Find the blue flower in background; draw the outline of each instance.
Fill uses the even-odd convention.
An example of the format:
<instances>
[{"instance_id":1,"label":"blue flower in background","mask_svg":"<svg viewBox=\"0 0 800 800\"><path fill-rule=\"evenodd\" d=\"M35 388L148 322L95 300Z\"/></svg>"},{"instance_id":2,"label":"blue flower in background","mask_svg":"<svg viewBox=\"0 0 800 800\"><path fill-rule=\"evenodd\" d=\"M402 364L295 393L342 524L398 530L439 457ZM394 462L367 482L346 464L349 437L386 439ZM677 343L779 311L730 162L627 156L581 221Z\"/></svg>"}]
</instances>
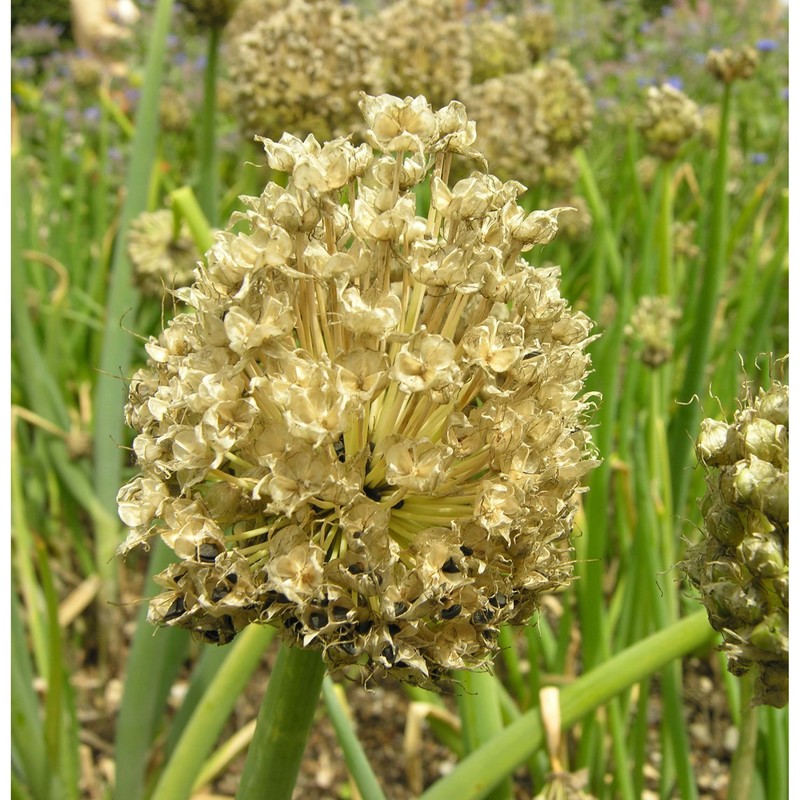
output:
<instances>
[{"instance_id":1,"label":"blue flower in background","mask_svg":"<svg viewBox=\"0 0 800 800\"><path fill-rule=\"evenodd\" d=\"M665 82L667 84L678 90L682 90L684 85L683 80L678 76L668 76Z\"/></svg>"},{"instance_id":2,"label":"blue flower in background","mask_svg":"<svg viewBox=\"0 0 800 800\"><path fill-rule=\"evenodd\" d=\"M757 165L761 165L765 164L768 160L767 154L762 152L755 152L751 153L749 159L752 164Z\"/></svg>"},{"instance_id":3,"label":"blue flower in background","mask_svg":"<svg viewBox=\"0 0 800 800\"><path fill-rule=\"evenodd\" d=\"M778 44L776 40L772 39L759 39L755 45L756 49L762 52L772 52L778 48Z\"/></svg>"}]
</instances>

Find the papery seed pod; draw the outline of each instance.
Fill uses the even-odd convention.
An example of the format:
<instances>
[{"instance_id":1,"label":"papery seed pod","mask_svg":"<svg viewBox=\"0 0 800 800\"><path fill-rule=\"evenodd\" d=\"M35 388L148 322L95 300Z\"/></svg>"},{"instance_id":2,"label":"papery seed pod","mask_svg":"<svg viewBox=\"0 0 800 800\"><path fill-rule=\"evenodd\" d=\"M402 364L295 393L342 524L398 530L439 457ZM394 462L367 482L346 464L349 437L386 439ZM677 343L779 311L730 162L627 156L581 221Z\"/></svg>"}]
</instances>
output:
<instances>
[{"instance_id":1,"label":"papery seed pod","mask_svg":"<svg viewBox=\"0 0 800 800\"><path fill-rule=\"evenodd\" d=\"M707 493L701 505L708 537L689 549L683 567L689 580L699 593L713 627L722 634L730 672L739 676L756 669L755 703L784 706L788 699L788 490L788 388L776 381L756 398L749 395L731 425L705 419L697 445L698 457L707 470Z\"/></svg>"}]
</instances>

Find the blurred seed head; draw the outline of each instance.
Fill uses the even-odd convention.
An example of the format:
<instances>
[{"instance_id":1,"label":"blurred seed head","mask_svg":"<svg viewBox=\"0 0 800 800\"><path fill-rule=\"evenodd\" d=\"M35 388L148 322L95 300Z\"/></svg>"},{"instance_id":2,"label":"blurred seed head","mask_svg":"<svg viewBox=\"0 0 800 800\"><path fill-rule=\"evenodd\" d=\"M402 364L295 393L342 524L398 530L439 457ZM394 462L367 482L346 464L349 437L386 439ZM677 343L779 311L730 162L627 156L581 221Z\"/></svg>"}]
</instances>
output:
<instances>
[{"instance_id":1,"label":"blurred seed head","mask_svg":"<svg viewBox=\"0 0 800 800\"><path fill-rule=\"evenodd\" d=\"M132 221L128 233L128 254L134 268L134 280L145 295L159 298L163 297L165 288L183 287L191 283L200 255L184 221L176 233L173 213L169 210L160 210L155 212L144 212Z\"/></svg>"},{"instance_id":2,"label":"blurred seed head","mask_svg":"<svg viewBox=\"0 0 800 800\"><path fill-rule=\"evenodd\" d=\"M236 102L244 132L249 138L256 134L279 137L283 131L303 136L313 132L320 140L353 131L360 122L356 109L360 90L375 91L378 87L379 64L376 35L360 18L356 8L331 0L290 0L276 10L267 13L250 27L228 41L226 51L231 82L235 88Z\"/></svg>"},{"instance_id":3,"label":"blurred seed head","mask_svg":"<svg viewBox=\"0 0 800 800\"><path fill-rule=\"evenodd\" d=\"M669 298L662 296L642 296L632 313L630 322L625 328L626 335L641 345L640 359L647 366L653 369L660 367L672 357L676 323L680 318L680 311L673 307Z\"/></svg>"},{"instance_id":4,"label":"blurred seed head","mask_svg":"<svg viewBox=\"0 0 800 800\"><path fill-rule=\"evenodd\" d=\"M181 4L195 25L200 28L224 28L236 10L239 0L181 0Z\"/></svg>"},{"instance_id":5,"label":"blurred seed head","mask_svg":"<svg viewBox=\"0 0 800 800\"><path fill-rule=\"evenodd\" d=\"M674 159L682 146L700 130L702 122L698 106L681 91L668 84L664 84L660 87L649 87L647 95L646 104L637 124L645 140L648 152L664 160Z\"/></svg>"},{"instance_id":6,"label":"blurred seed head","mask_svg":"<svg viewBox=\"0 0 800 800\"><path fill-rule=\"evenodd\" d=\"M527 47L529 59L534 63L538 62L550 51L556 38L557 28L555 17L551 9L525 4L516 16L512 18L515 27Z\"/></svg>"},{"instance_id":7,"label":"blurred seed head","mask_svg":"<svg viewBox=\"0 0 800 800\"><path fill-rule=\"evenodd\" d=\"M471 79L474 84L509 73L518 72L531 64L526 45L513 23L513 18L495 18L487 12L470 15L468 27Z\"/></svg>"},{"instance_id":8,"label":"blurred seed head","mask_svg":"<svg viewBox=\"0 0 800 800\"><path fill-rule=\"evenodd\" d=\"M755 398L750 393L731 424L711 419L703 420L696 446L697 458L706 469L707 492L701 503L706 537L688 551L683 567L691 584L698 590L712 626L722 634L730 672L739 676L756 669L755 703L782 707L788 702L788 504L788 387L775 380L767 391L761 390Z\"/></svg>"},{"instance_id":9,"label":"blurred seed head","mask_svg":"<svg viewBox=\"0 0 800 800\"><path fill-rule=\"evenodd\" d=\"M729 84L736 80L743 80L751 78L754 74L759 62L759 55L755 48L748 46L743 46L736 49L726 49L709 50L706 59L706 67L715 79L722 83Z\"/></svg>"},{"instance_id":10,"label":"blurred seed head","mask_svg":"<svg viewBox=\"0 0 800 800\"><path fill-rule=\"evenodd\" d=\"M367 675L390 673L403 680L433 686L449 669L482 667L496 650L499 625L526 621L543 593L563 586L572 576L570 534L585 475L597 462L585 420L591 403L583 395L592 323L560 297L557 270L533 268L520 254L554 237L559 209L527 213L516 203L523 186L480 171L452 184L447 177L453 156L474 157L475 127L459 102L434 111L424 97L362 96L367 145L340 138L321 144L314 137L262 139L269 168L289 173L286 188L270 182L216 239L192 286L174 293L189 308L146 345L150 361L131 380L125 420L137 431L133 446L140 472L118 492L119 514L131 531L121 553L160 535L179 560L156 578L163 591L150 603L151 622L188 629L205 642L226 643L249 623L274 624L292 644L319 649L330 666L359 665ZM431 196L427 218L416 214L416 190L422 184Z\"/></svg>"},{"instance_id":11,"label":"blurred seed head","mask_svg":"<svg viewBox=\"0 0 800 800\"><path fill-rule=\"evenodd\" d=\"M162 130L178 133L187 131L191 125L192 115L189 103L184 93L170 86L161 87L159 98L159 113Z\"/></svg>"},{"instance_id":12,"label":"blurred seed head","mask_svg":"<svg viewBox=\"0 0 800 800\"><path fill-rule=\"evenodd\" d=\"M433 106L441 106L456 98L460 98L470 83L470 38L457 4L438 0L396 0L380 11L370 23L371 36L376 39L381 58L381 82L383 90L398 96L424 95Z\"/></svg>"},{"instance_id":13,"label":"blurred seed head","mask_svg":"<svg viewBox=\"0 0 800 800\"><path fill-rule=\"evenodd\" d=\"M504 179L518 179L528 186L543 182L555 187L570 189L577 175L572 151L585 141L591 129L593 111L590 94L569 63L557 59L518 73L504 75L470 87L464 97L464 102L477 123L479 148L487 157L497 175Z\"/></svg>"}]
</instances>

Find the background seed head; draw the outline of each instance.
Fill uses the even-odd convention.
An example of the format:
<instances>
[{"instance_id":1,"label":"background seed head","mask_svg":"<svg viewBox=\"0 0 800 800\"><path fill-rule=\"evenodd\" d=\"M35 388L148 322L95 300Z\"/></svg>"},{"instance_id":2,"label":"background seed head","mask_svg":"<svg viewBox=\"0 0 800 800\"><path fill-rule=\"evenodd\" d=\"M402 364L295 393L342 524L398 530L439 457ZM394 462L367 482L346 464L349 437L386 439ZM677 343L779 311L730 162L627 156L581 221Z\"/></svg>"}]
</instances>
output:
<instances>
[{"instance_id":1,"label":"background seed head","mask_svg":"<svg viewBox=\"0 0 800 800\"><path fill-rule=\"evenodd\" d=\"M650 87L647 94L646 105L639 119L639 127L645 139L648 152L664 160L670 160L676 157L681 147L701 129L702 121L697 105L682 92L669 84L659 87Z\"/></svg>"},{"instance_id":2,"label":"background seed head","mask_svg":"<svg viewBox=\"0 0 800 800\"><path fill-rule=\"evenodd\" d=\"M746 403L735 415L733 424L704 419L696 446L697 457L707 470L707 492L701 503L706 537L689 550L683 567L691 584L698 590L712 626L722 634L730 672L739 676L756 669L755 703L782 707L788 700L788 387L776 381L754 398L748 394Z\"/></svg>"}]
</instances>

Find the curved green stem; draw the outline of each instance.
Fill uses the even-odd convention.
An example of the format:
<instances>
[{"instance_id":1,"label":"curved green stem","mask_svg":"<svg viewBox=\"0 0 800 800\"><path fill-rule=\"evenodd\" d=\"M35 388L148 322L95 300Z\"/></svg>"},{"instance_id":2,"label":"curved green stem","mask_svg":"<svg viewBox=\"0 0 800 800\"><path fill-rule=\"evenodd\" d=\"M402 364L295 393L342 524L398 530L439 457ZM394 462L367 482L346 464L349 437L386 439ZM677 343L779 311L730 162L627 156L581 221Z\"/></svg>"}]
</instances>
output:
<instances>
[{"instance_id":1,"label":"curved green stem","mask_svg":"<svg viewBox=\"0 0 800 800\"><path fill-rule=\"evenodd\" d=\"M218 55L221 29L213 26L209 32L208 46L204 80L204 97L202 117L200 129L200 179L199 190L200 202L204 212L211 225L216 225L218 184L216 149L216 103Z\"/></svg>"},{"instance_id":2,"label":"curved green stem","mask_svg":"<svg viewBox=\"0 0 800 800\"><path fill-rule=\"evenodd\" d=\"M708 624L705 610L701 610L634 645L586 674L561 692L562 729L568 728L627 688L659 670L675 659L683 657L717 636ZM467 757L449 775L438 782L421 796L420 800L446 800L457 797L461 800L478 800L487 796L495 785L545 744L543 727L537 708L525 714Z\"/></svg>"},{"instance_id":3,"label":"curved green stem","mask_svg":"<svg viewBox=\"0 0 800 800\"><path fill-rule=\"evenodd\" d=\"M274 636L275 628L251 624L239 637L203 695L176 746L152 795L150 800L178 800L189 797L196 777L221 731L246 683L257 666L264 651Z\"/></svg>"},{"instance_id":4,"label":"curved green stem","mask_svg":"<svg viewBox=\"0 0 800 800\"><path fill-rule=\"evenodd\" d=\"M317 651L291 647L283 644L279 652L258 717L254 738L249 750L236 800L290 800L318 702L325 669L321 654Z\"/></svg>"}]
</instances>

